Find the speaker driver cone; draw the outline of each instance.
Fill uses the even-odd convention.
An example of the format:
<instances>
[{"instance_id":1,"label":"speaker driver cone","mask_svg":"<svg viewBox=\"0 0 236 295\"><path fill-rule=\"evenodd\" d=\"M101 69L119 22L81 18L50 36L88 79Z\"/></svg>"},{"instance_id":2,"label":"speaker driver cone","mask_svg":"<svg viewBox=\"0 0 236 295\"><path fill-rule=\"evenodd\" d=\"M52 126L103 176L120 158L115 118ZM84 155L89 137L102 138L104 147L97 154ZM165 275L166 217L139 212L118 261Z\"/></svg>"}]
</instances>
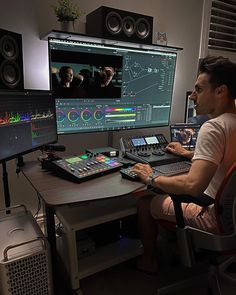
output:
<instances>
[{"instance_id":1,"label":"speaker driver cone","mask_svg":"<svg viewBox=\"0 0 236 295\"><path fill-rule=\"evenodd\" d=\"M123 20L123 32L128 36L130 36L134 34L135 32L135 21L132 17L128 16L126 16Z\"/></svg>"},{"instance_id":2,"label":"speaker driver cone","mask_svg":"<svg viewBox=\"0 0 236 295\"><path fill-rule=\"evenodd\" d=\"M2 55L5 59L12 60L14 60L18 58L19 50L17 42L14 38L8 35L4 35L0 40L0 51Z\"/></svg>"},{"instance_id":3,"label":"speaker driver cone","mask_svg":"<svg viewBox=\"0 0 236 295\"><path fill-rule=\"evenodd\" d=\"M1 65L0 70L0 80L9 88L14 88L18 85L21 80L21 72L19 67L17 63L13 61L9 61L5 60Z\"/></svg>"},{"instance_id":4,"label":"speaker driver cone","mask_svg":"<svg viewBox=\"0 0 236 295\"><path fill-rule=\"evenodd\" d=\"M139 18L136 22L136 33L138 37L142 39L147 38L147 37L150 33L150 25L148 21L144 18Z\"/></svg>"},{"instance_id":5,"label":"speaker driver cone","mask_svg":"<svg viewBox=\"0 0 236 295\"><path fill-rule=\"evenodd\" d=\"M105 21L106 27L109 32L114 35L117 34L119 34L122 28L122 20L119 14L115 12L112 11L106 15L106 19Z\"/></svg>"}]
</instances>

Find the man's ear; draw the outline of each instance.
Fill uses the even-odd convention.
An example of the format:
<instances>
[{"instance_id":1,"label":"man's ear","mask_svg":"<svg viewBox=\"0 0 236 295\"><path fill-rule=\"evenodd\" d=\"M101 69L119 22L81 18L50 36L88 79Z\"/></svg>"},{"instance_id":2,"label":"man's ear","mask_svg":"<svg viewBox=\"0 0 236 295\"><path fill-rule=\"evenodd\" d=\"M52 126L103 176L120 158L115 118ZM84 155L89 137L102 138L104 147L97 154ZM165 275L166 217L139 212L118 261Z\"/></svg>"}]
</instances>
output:
<instances>
[{"instance_id":1,"label":"man's ear","mask_svg":"<svg viewBox=\"0 0 236 295\"><path fill-rule=\"evenodd\" d=\"M216 88L217 92L217 94L224 94L228 92L228 88L227 85L223 84L221 85Z\"/></svg>"}]
</instances>

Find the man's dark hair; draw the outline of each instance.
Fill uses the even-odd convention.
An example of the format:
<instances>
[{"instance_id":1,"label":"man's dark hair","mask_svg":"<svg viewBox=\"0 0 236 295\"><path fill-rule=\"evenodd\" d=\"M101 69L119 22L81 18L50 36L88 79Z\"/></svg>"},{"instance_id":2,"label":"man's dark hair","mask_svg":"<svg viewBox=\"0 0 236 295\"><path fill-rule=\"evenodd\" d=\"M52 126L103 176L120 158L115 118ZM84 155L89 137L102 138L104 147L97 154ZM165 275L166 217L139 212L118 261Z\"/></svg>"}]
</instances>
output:
<instances>
[{"instance_id":1,"label":"man's dark hair","mask_svg":"<svg viewBox=\"0 0 236 295\"><path fill-rule=\"evenodd\" d=\"M73 69L69 66L62 66L59 71L59 77L62 78L68 69Z\"/></svg>"},{"instance_id":2,"label":"man's dark hair","mask_svg":"<svg viewBox=\"0 0 236 295\"><path fill-rule=\"evenodd\" d=\"M213 87L217 87L221 85L226 85L228 88L230 97L234 99L236 99L236 63L231 62L228 58L225 58L221 56L217 57L213 56L207 56L201 60L199 67L199 73L205 73L209 74L210 78L210 83L211 83Z\"/></svg>"}]
</instances>

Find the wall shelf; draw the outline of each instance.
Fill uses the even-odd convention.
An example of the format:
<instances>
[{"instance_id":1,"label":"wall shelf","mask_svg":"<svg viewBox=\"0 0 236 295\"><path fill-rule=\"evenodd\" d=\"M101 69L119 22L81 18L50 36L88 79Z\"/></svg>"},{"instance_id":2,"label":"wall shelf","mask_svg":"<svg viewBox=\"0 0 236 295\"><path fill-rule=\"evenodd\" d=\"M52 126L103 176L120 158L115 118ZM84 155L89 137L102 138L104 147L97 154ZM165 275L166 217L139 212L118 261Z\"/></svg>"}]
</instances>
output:
<instances>
[{"instance_id":1,"label":"wall shelf","mask_svg":"<svg viewBox=\"0 0 236 295\"><path fill-rule=\"evenodd\" d=\"M168 46L167 46L156 44L142 44L117 40L108 39L95 37L86 35L84 34L80 34L73 32L65 32L56 30L52 30L45 35L41 36L41 39L47 41L49 37L50 38L65 39L71 41L71 40L83 42L93 42L101 44L116 46L128 47L144 49L145 50L159 50L176 52L184 49L180 47Z\"/></svg>"}]
</instances>

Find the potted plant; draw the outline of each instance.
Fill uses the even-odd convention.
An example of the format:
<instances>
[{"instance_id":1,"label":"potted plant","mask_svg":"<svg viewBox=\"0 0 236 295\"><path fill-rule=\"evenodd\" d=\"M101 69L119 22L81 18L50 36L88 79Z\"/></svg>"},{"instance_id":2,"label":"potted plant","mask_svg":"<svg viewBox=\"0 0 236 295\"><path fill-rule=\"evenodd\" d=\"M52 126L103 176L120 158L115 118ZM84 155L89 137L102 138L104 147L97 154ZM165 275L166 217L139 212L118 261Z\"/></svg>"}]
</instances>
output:
<instances>
[{"instance_id":1,"label":"potted plant","mask_svg":"<svg viewBox=\"0 0 236 295\"><path fill-rule=\"evenodd\" d=\"M59 5L52 5L52 7L56 15L59 22L61 22L61 27L63 31L74 31L74 23L83 13L79 8L78 6L73 4L72 1L73 0L57 0L58 4Z\"/></svg>"}]
</instances>

